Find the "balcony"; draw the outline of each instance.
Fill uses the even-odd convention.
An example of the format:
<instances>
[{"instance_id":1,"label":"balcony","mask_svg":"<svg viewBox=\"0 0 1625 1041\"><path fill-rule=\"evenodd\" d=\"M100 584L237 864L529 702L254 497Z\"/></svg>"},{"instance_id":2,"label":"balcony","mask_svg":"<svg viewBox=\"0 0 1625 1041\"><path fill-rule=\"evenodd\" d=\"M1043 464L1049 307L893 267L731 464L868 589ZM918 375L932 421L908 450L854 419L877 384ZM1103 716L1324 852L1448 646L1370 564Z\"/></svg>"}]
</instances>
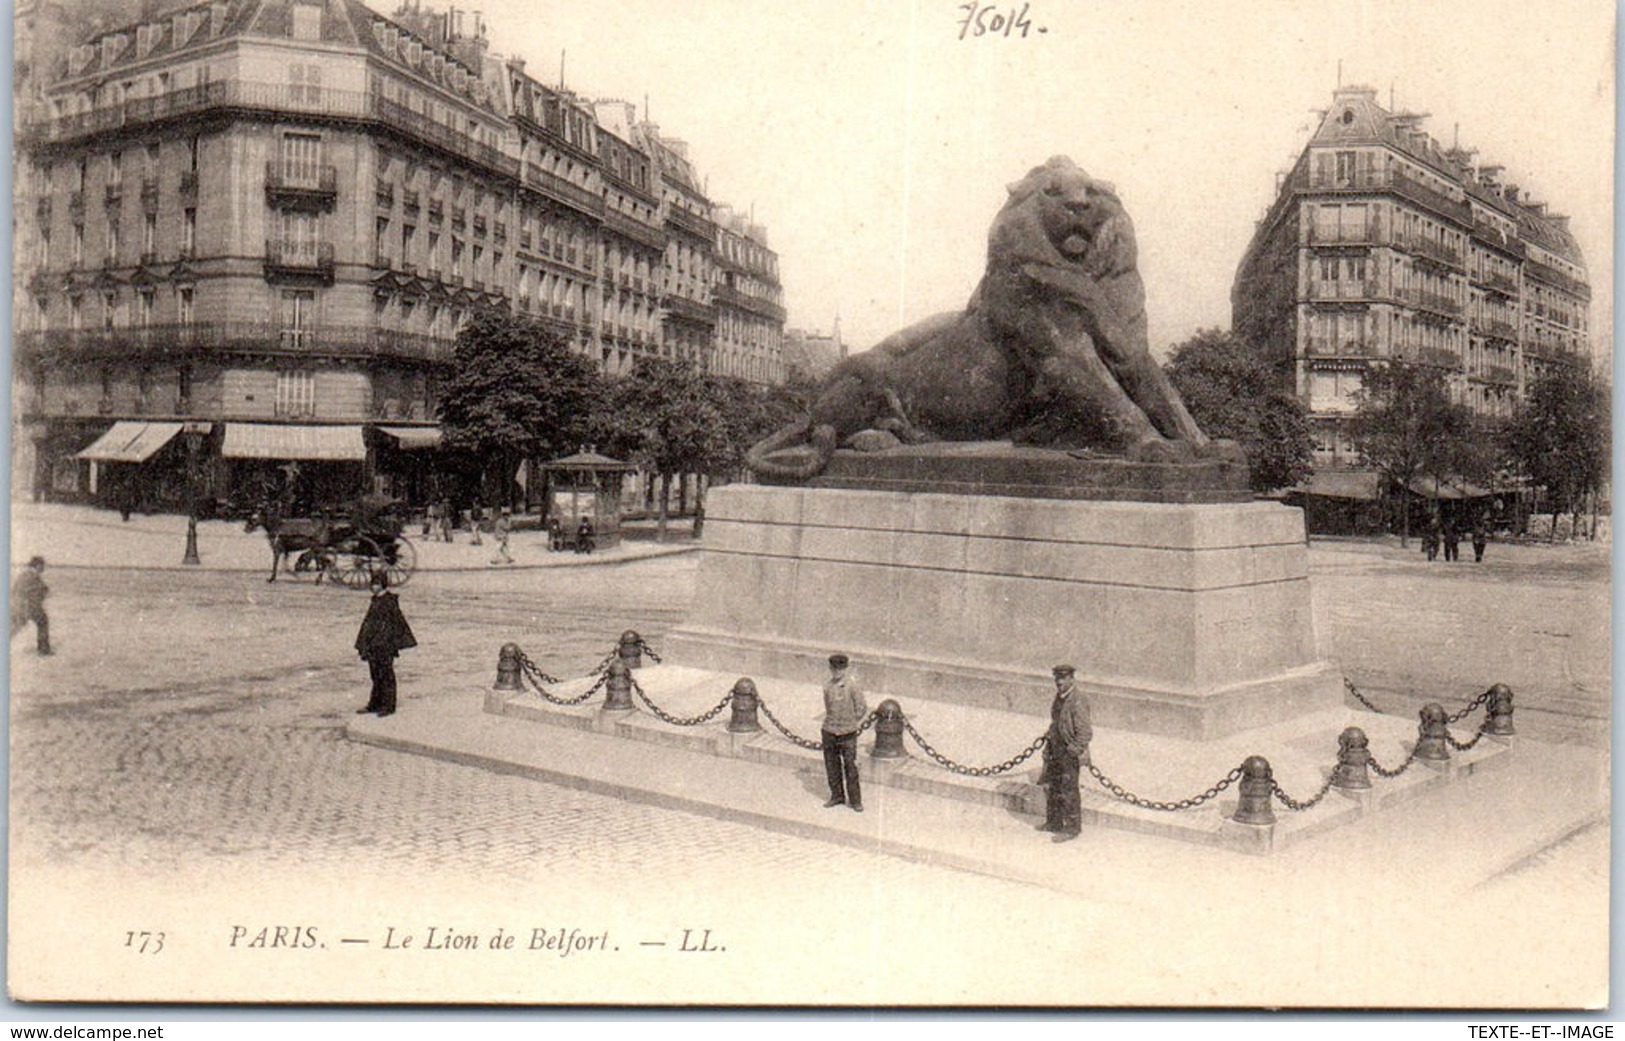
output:
<instances>
[{"instance_id":1,"label":"balcony","mask_svg":"<svg viewBox=\"0 0 1625 1041\"><path fill-rule=\"evenodd\" d=\"M1525 260L1523 270L1525 275L1546 283L1583 300L1589 301L1591 297L1589 286L1585 283L1568 275L1554 267L1532 260Z\"/></svg>"},{"instance_id":2,"label":"balcony","mask_svg":"<svg viewBox=\"0 0 1625 1041\"><path fill-rule=\"evenodd\" d=\"M82 218L85 211L85 193L82 191L77 191L69 194L67 206L71 217Z\"/></svg>"},{"instance_id":3,"label":"balcony","mask_svg":"<svg viewBox=\"0 0 1625 1041\"><path fill-rule=\"evenodd\" d=\"M1339 340L1328 338L1311 338L1308 344L1309 355L1313 357L1342 358L1370 358L1375 356L1374 345L1361 339L1351 339Z\"/></svg>"},{"instance_id":4,"label":"balcony","mask_svg":"<svg viewBox=\"0 0 1625 1041\"><path fill-rule=\"evenodd\" d=\"M1475 220L1471 226L1472 237L1476 240L1521 258L1527 254L1527 248L1515 234L1505 233L1499 228L1487 222Z\"/></svg>"},{"instance_id":5,"label":"balcony","mask_svg":"<svg viewBox=\"0 0 1625 1041\"><path fill-rule=\"evenodd\" d=\"M383 251L377 251L373 263L373 267L383 270L392 270L394 266L393 258Z\"/></svg>"},{"instance_id":6,"label":"balcony","mask_svg":"<svg viewBox=\"0 0 1625 1041\"><path fill-rule=\"evenodd\" d=\"M507 238L507 226L505 222L501 221L495 221L493 227L493 240L498 244L502 244L506 242Z\"/></svg>"},{"instance_id":7,"label":"balcony","mask_svg":"<svg viewBox=\"0 0 1625 1041\"><path fill-rule=\"evenodd\" d=\"M600 216L605 212L602 198L554 174L543 170L535 164L526 163L523 170L523 180L527 186L552 199L592 216Z\"/></svg>"},{"instance_id":8,"label":"balcony","mask_svg":"<svg viewBox=\"0 0 1625 1041\"><path fill-rule=\"evenodd\" d=\"M430 200L428 204L428 218L431 223L440 223L444 217L444 202L440 199L436 198Z\"/></svg>"},{"instance_id":9,"label":"balcony","mask_svg":"<svg viewBox=\"0 0 1625 1041\"><path fill-rule=\"evenodd\" d=\"M1495 366L1485 366L1480 378L1484 381L1489 382L1508 384L1515 384L1517 380L1516 372L1513 368L1505 366Z\"/></svg>"},{"instance_id":10,"label":"balcony","mask_svg":"<svg viewBox=\"0 0 1625 1041\"><path fill-rule=\"evenodd\" d=\"M271 239L266 242L265 275L268 279L317 279L327 284L333 283L335 266L333 245L328 242L280 240Z\"/></svg>"},{"instance_id":11,"label":"balcony","mask_svg":"<svg viewBox=\"0 0 1625 1041\"><path fill-rule=\"evenodd\" d=\"M1455 351L1442 348L1422 347L1414 351L1415 358L1419 363L1443 368L1454 371L1460 371L1463 367L1461 356Z\"/></svg>"},{"instance_id":12,"label":"balcony","mask_svg":"<svg viewBox=\"0 0 1625 1041\"><path fill-rule=\"evenodd\" d=\"M380 179L375 184L375 201L377 206L384 208L391 208L394 203L395 194L393 184Z\"/></svg>"},{"instance_id":13,"label":"balcony","mask_svg":"<svg viewBox=\"0 0 1625 1041\"><path fill-rule=\"evenodd\" d=\"M776 322L783 322L786 315L783 307L771 301L748 295L735 288L725 285L718 285L714 291L714 299L720 305L726 305L741 309ZM1335 285L1362 285L1362 283L1331 283Z\"/></svg>"},{"instance_id":14,"label":"balcony","mask_svg":"<svg viewBox=\"0 0 1625 1041\"><path fill-rule=\"evenodd\" d=\"M484 281L479 279L471 279L469 285L472 290L476 292L482 293L485 291L486 285Z\"/></svg>"},{"instance_id":15,"label":"balcony","mask_svg":"<svg viewBox=\"0 0 1625 1041\"><path fill-rule=\"evenodd\" d=\"M1471 209L1465 201L1458 201L1401 172L1390 172L1377 170L1363 171L1350 175L1324 174L1315 169L1308 179L1308 190L1312 192L1337 191L1365 192L1390 191L1419 205L1458 222L1465 226L1471 224Z\"/></svg>"},{"instance_id":16,"label":"balcony","mask_svg":"<svg viewBox=\"0 0 1625 1041\"><path fill-rule=\"evenodd\" d=\"M1498 272L1485 272L1478 280L1487 288L1508 296L1518 295L1519 289L1517 278Z\"/></svg>"},{"instance_id":17,"label":"balcony","mask_svg":"<svg viewBox=\"0 0 1625 1041\"><path fill-rule=\"evenodd\" d=\"M121 203L123 195L123 188L121 183L113 183L105 186L104 193L104 203L106 206L113 207Z\"/></svg>"},{"instance_id":18,"label":"balcony","mask_svg":"<svg viewBox=\"0 0 1625 1041\"><path fill-rule=\"evenodd\" d=\"M196 198L199 184L198 173L194 171L185 171L180 175L178 190L181 195L188 198Z\"/></svg>"},{"instance_id":19,"label":"balcony","mask_svg":"<svg viewBox=\"0 0 1625 1041\"><path fill-rule=\"evenodd\" d=\"M1309 298L1314 301L1363 300L1376 297L1378 292L1375 281L1367 280L1345 280L1317 281L1311 282L1308 292ZM726 287L718 287L719 292Z\"/></svg>"},{"instance_id":20,"label":"balcony","mask_svg":"<svg viewBox=\"0 0 1625 1041\"><path fill-rule=\"evenodd\" d=\"M156 211L159 203L159 183L156 177L144 179L141 189L141 202L144 210L148 212Z\"/></svg>"},{"instance_id":21,"label":"balcony","mask_svg":"<svg viewBox=\"0 0 1625 1041\"><path fill-rule=\"evenodd\" d=\"M675 206L669 209L666 216L666 223L704 241L708 246L715 241L715 226L707 219Z\"/></svg>"},{"instance_id":22,"label":"balcony","mask_svg":"<svg viewBox=\"0 0 1625 1041\"><path fill-rule=\"evenodd\" d=\"M475 215L472 220L474 236L485 236L487 232L487 222L485 217L481 215Z\"/></svg>"},{"instance_id":23,"label":"balcony","mask_svg":"<svg viewBox=\"0 0 1625 1041\"><path fill-rule=\"evenodd\" d=\"M1432 291L1423 290L1416 287L1404 286L1397 288L1394 294L1395 299L1414 308L1454 317L1463 314L1463 305L1452 297Z\"/></svg>"},{"instance_id":24,"label":"balcony","mask_svg":"<svg viewBox=\"0 0 1625 1041\"><path fill-rule=\"evenodd\" d=\"M1377 221L1367 221L1364 226L1341 227L1334 229L1324 229L1312 225L1309 229L1308 241L1311 246L1335 245L1349 245L1370 246L1380 242L1379 227Z\"/></svg>"},{"instance_id":25,"label":"balcony","mask_svg":"<svg viewBox=\"0 0 1625 1041\"><path fill-rule=\"evenodd\" d=\"M410 216L417 216L421 210L418 190L403 190L402 196L403 206L403 212Z\"/></svg>"},{"instance_id":26,"label":"balcony","mask_svg":"<svg viewBox=\"0 0 1625 1041\"><path fill-rule=\"evenodd\" d=\"M613 210L605 210L603 214L604 227L609 231L658 251L663 251L666 244L666 237L662 230L626 216Z\"/></svg>"},{"instance_id":27,"label":"balcony","mask_svg":"<svg viewBox=\"0 0 1625 1041\"><path fill-rule=\"evenodd\" d=\"M336 199L336 169L332 165L300 163L273 160L266 163L265 189L267 201L273 207L307 210L318 210L332 207Z\"/></svg>"},{"instance_id":28,"label":"balcony","mask_svg":"<svg viewBox=\"0 0 1625 1041\"><path fill-rule=\"evenodd\" d=\"M519 244L520 248L528 250L532 249L532 243L533 241L531 233L527 231L521 231L519 237Z\"/></svg>"},{"instance_id":29,"label":"balcony","mask_svg":"<svg viewBox=\"0 0 1625 1041\"><path fill-rule=\"evenodd\" d=\"M437 362L450 362L455 344L451 339L364 325L321 325L289 329L276 322L225 322L158 325L142 328L84 331L59 330L19 334L17 342L20 356L82 359L139 356L182 357L213 353L307 353L318 351L325 355L357 358L394 357Z\"/></svg>"},{"instance_id":30,"label":"balcony","mask_svg":"<svg viewBox=\"0 0 1625 1041\"><path fill-rule=\"evenodd\" d=\"M442 277L442 271L438 268L433 267L425 269L425 277L434 281L441 281Z\"/></svg>"},{"instance_id":31,"label":"balcony","mask_svg":"<svg viewBox=\"0 0 1625 1041\"><path fill-rule=\"evenodd\" d=\"M1471 322L1472 331L1480 335L1516 343L1518 336L1518 329L1510 323L1503 320L1480 317L1474 317Z\"/></svg>"},{"instance_id":32,"label":"balcony","mask_svg":"<svg viewBox=\"0 0 1625 1041\"><path fill-rule=\"evenodd\" d=\"M1456 270L1464 270L1460 252L1421 236L1396 236L1393 242L1396 246L1413 254L1418 258L1425 259Z\"/></svg>"},{"instance_id":33,"label":"balcony","mask_svg":"<svg viewBox=\"0 0 1625 1041\"><path fill-rule=\"evenodd\" d=\"M451 225L454 231L463 231L466 227L466 211L461 207L453 207L451 218Z\"/></svg>"}]
</instances>

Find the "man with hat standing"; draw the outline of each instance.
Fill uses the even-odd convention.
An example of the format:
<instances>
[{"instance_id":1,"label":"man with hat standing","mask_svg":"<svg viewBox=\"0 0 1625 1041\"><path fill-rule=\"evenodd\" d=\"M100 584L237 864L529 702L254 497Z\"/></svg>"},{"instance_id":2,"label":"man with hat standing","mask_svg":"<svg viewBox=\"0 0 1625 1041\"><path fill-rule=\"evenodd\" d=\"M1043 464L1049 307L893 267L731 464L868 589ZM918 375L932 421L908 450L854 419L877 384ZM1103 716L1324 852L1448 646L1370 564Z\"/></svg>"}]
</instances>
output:
<instances>
[{"instance_id":1,"label":"man with hat standing","mask_svg":"<svg viewBox=\"0 0 1625 1041\"><path fill-rule=\"evenodd\" d=\"M831 678L822 686L826 710L821 735L822 750L831 796L824 806L833 807L844 803L857 813L863 810L857 755L858 734L867 715L867 707L862 692L849 674L849 657L838 653L830 656Z\"/></svg>"},{"instance_id":2,"label":"man with hat standing","mask_svg":"<svg viewBox=\"0 0 1625 1041\"><path fill-rule=\"evenodd\" d=\"M1057 665L1053 669L1056 693L1051 710L1052 721L1046 736L1041 783L1047 784L1046 817L1039 830L1055 833L1052 841L1059 843L1077 838L1081 831L1081 801L1079 789L1080 768L1090 762L1089 749L1092 732L1087 704L1074 687L1075 668L1070 665Z\"/></svg>"}]
</instances>

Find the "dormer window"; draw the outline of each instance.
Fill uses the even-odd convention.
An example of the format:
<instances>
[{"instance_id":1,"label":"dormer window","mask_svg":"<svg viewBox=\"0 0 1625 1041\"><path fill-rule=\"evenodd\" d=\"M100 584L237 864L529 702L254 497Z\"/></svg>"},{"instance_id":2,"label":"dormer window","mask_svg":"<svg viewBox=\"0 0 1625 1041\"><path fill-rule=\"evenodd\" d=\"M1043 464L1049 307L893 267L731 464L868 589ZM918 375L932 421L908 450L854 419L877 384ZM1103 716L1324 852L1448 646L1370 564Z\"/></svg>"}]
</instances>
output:
<instances>
[{"instance_id":1,"label":"dormer window","mask_svg":"<svg viewBox=\"0 0 1625 1041\"><path fill-rule=\"evenodd\" d=\"M1354 122L1355 118L1354 111L1350 108L1345 108L1339 118L1341 123L1345 126L1349 126Z\"/></svg>"},{"instance_id":2,"label":"dormer window","mask_svg":"<svg viewBox=\"0 0 1625 1041\"><path fill-rule=\"evenodd\" d=\"M322 7L318 4L296 2L291 7L292 18L290 28L292 38L299 40L316 41L321 40L322 28Z\"/></svg>"}]
</instances>

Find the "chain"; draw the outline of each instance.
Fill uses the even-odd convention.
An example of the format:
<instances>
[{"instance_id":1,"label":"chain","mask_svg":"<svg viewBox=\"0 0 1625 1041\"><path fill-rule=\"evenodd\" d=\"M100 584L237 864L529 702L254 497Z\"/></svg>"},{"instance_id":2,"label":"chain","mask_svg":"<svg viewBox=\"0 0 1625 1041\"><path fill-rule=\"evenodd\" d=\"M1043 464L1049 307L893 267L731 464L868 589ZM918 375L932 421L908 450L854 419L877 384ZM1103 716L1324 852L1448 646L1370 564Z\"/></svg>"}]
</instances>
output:
<instances>
[{"instance_id":1,"label":"chain","mask_svg":"<svg viewBox=\"0 0 1625 1041\"><path fill-rule=\"evenodd\" d=\"M1397 768L1391 770L1384 768L1373 756L1368 759L1370 767L1381 777L1390 779L1396 778L1405 772L1415 760L1414 747L1403 763Z\"/></svg>"},{"instance_id":2,"label":"chain","mask_svg":"<svg viewBox=\"0 0 1625 1041\"><path fill-rule=\"evenodd\" d=\"M758 707L768 720L782 735L793 743L803 748L816 751L822 750L822 743L803 738L793 733L778 720L767 706L765 701L758 698Z\"/></svg>"},{"instance_id":3,"label":"chain","mask_svg":"<svg viewBox=\"0 0 1625 1041\"><path fill-rule=\"evenodd\" d=\"M1381 711L1377 706L1364 696L1362 692L1345 676L1343 681L1346 689L1351 694L1363 705L1371 711L1380 713Z\"/></svg>"},{"instance_id":4,"label":"chain","mask_svg":"<svg viewBox=\"0 0 1625 1041\"><path fill-rule=\"evenodd\" d=\"M576 697L567 699L556 696L543 687L542 682L559 682L554 678L543 673L521 652L520 661L522 672L540 696L551 703L562 706L573 706L582 704L598 692L607 678L607 674L601 675L591 688Z\"/></svg>"},{"instance_id":5,"label":"chain","mask_svg":"<svg viewBox=\"0 0 1625 1041\"><path fill-rule=\"evenodd\" d=\"M1139 807L1162 811L1173 811L1193 808L1215 797L1228 788L1244 775L1240 766L1233 768L1225 777L1201 794L1174 802L1163 802L1144 799L1127 791L1107 777L1091 763L1088 767L1089 772L1115 797Z\"/></svg>"},{"instance_id":6,"label":"chain","mask_svg":"<svg viewBox=\"0 0 1625 1041\"><path fill-rule=\"evenodd\" d=\"M1477 745L1487 731L1488 722L1486 718L1480 725L1473 738L1466 742L1459 742L1446 731L1445 738L1448 745L1454 750L1460 752L1469 751Z\"/></svg>"},{"instance_id":7,"label":"chain","mask_svg":"<svg viewBox=\"0 0 1625 1041\"><path fill-rule=\"evenodd\" d=\"M592 671L592 673L601 674L606 672L610 664L618 658L619 654L618 645L617 648L611 651Z\"/></svg>"},{"instance_id":8,"label":"chain","mask_svg":"<svg viewBox=\"0 0 1625 1041\"><path fill-rule=\"evenodd\" d=\"M1464 708L1455 714L1447 717L1446 725L1458 722L1487 701L1491 691L1487 689Z\"/></svg>"},{"instance_id":9,"label":"chain","mask_svg":"<svg viewBox=\"0 0 1625 1041\"><path fill-rule=\"evenodd\" d=\"M733 697L731 690L712 709L698 716L683 718L671 715L664 711L651 700L634 678L631 682L632 689L649 709L656 716L666 723L679 726L696 726L710 721L723 711L730 703Z\"/></svg>"},{"instance_id":10,"label":"chain","mask_svg":"<svg viewBox=\"0 0 1625 1041\"><path fill-rule=\"evenodd\" d=\"M1305 811L1316 805L1325 797L1332 785L1333 774L1329 774L1322 786L1313 797L1301 802L1292 798L1272 779L1273 795L1291 810L1296 811Z\"/></svg>"},{"instance_id":11,"label":"chain","mask_svg":"<svg viewBox=\"0 0 1625 1041\"><path fill-rule=\"evenodd\" d=\"M872 728L878 720L878 711L871 710L860 725L860 729L856 733L861 734Z\"/></svg>"},{"instance_id":12,"label":"chain","mask_svg":"<svg viewBox=\"0 0 1625 1041\"><path fill-rule=\"evenodd\" d=\"M1024 750L1013 757L996 766L980 767L972 767L957 763L940 753L929 744L905 716L903 720L904 728L930 759L952 772L966 776L985 777L993 776L1007 772L1024 762L1043 747L1047 742L1046 736L1041 735Z\"/></svg>"},{"instance_id":13,"label":"chain","mask_svg":"<svg viewBox=\"0 0 1625 1041\"><path fill-rule=\"evenodd\" d=\"M646 641L640 638L639 645L641 652L651 658L656 664L660 664L662 660L661 656L652 649Z\"/></svg>"}]
</instances>

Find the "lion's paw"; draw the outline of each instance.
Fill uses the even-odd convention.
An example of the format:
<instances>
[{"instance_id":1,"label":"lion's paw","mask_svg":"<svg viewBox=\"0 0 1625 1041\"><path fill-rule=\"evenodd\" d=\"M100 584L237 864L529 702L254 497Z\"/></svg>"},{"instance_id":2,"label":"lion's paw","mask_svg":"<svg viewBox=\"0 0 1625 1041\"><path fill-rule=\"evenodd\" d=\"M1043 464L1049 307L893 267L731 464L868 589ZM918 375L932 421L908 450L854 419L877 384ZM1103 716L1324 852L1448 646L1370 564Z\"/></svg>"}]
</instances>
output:
<instances>
[{"instance_id":1,"label":"lion's paw","mask_svg":"<svg viewBox=\"0 0 1625 1041\"><path fill-rule=\"evenodd\" d=\"M1214 439L1198 447L1195 451L1199 458L1244 464L1248 461L1244 448L1236 441L1229 439Z\"/></svg>"},{"instance_id":2,"label":"lion's paw","mask_svg":"<svg viewBox=\"0 0 1625 1041\"><path fill-rule=\"evenodd\" d=\"M870 453L900 447L902 442L897 435L889 431L871 428L859 431L846 439L845 446L856 451Z\"/></svg>"},{"instance_id":3,"label":"lion's paw","mask_svg":"<svg viewBox=\"0 0 1625 1041\"><path fill-rule=\"evenodd\" d=\"M1129 461L1156 463L1178 463L1191 461L1195 454L1191 445L1187 442L1171 440L1157 436L1145 438L1129 446L1126 454Z\"/></svg>"}]
</instances>

